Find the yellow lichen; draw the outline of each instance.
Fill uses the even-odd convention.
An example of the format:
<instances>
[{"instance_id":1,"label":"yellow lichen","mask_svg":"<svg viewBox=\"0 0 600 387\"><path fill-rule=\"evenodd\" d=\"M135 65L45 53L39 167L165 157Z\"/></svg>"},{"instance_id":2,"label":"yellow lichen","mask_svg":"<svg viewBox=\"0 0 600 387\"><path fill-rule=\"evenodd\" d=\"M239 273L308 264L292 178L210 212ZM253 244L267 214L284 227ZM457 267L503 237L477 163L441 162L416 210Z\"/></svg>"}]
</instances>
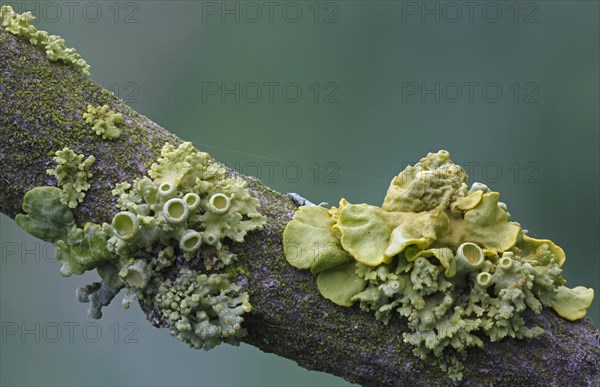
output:
<instances>
[{"instance_id":1,"label":"yellow lichen","mask_svg":"<svg viewBox=\"0 0 600 387\"><path fill-rule=\"evenodd\" d=\"M311 255L299 255L293 247L325 244L339 246L343 251L336 254L352 259L340 259L339 264L319 273L317 280L318 289L324 297L339 305L350 306L357 301L362 309L374 311L376 318L387 323L394 311L407 318L410 331L403 334L405 342L413 345L415 354L423 357L431 353L440 357L446 348L451 347L460 352L470 347L483 347L483 342L476 332L486 334L493 342L508 337L522 338L539 336L544 331L539 327L526 327L523 312L528 309L539 314L543 306L551 307L561 316L570 320L583 318L593 299L593 290L582 287L565 288L561 267L565 261L564 251L552 241L528 237L518 223L511 221L505 204L499 202L500 193L490 191L484 184L474 183L469 190L465 170L451 162L448 151L441 151L423 158L417 165L408 167L392 180L382 207L365 204L352 204L342 198L338 206L327 210L321 207L301 206L284 232L284 248L288 262L295 267L314 270L317 260Z\"/></svg>"}]
</instances>

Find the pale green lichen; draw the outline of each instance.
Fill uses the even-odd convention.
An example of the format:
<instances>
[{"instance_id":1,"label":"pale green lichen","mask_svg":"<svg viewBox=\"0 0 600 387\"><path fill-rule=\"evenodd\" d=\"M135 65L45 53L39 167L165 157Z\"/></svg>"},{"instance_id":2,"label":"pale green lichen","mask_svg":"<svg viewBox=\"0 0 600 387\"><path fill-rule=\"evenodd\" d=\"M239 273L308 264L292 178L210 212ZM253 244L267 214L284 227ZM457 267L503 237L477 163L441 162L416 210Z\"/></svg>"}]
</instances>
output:
<instances>
[{"instance_id":1,"label":"pale green lichen","mask_svg":"<svg viewBox=\"0 0 600 387\"><path fill-rule=\"evenodd\" d=\"M556 312L562 317L572 321L578 320L585 317L587 310L590 306L590 301L594 298L593 289L591 289L580 286L571 289L564 286L558 287L556 292L553 296L551 303Z\"/></svg>"},{"instance_id":2,"label":"pale green lichen","mask_svg":"<svg viewBox=\"0 0 600 387\"><path fill-rule=\"evenodd\" d=\"M84 225L83 229L77 227L71 210L61 202L62 191L55 187L37 187L27 192L24 196L22 206L25 214L17 214L15 220L18 225L33 236L56 245L56 259L62 263L61 272L62 276L69 276L73 274L81 274L96 267L100 263L114 258L107 249L108 232L107 227L88 222Z\"/></svg>"},{"instance_id":3,"label":"pale green lichen","mask_svg":"<svg viewBox=\"0 0 600 387\"><path fill-rule=\"evenodd\" d=\"M253 198L248 191L245 183L236 179L225 179L209 187L205 187L206 193L201 201L200 206L205 211L194 215L192 221L201 223L206 225L202 232L203 240L208 244L220 248L220 240L227 238L236 242L242 242L247 232L260 227L264 224L264 219L256 210L257 199Z\"/></svg>"},{"instance_id":4,"label":"pale green lichen","mask_svg":"<svg viewBox=\"0 0 600 387\"><path fill-rule=\"evenodd\" d=\"M107 242L109 231L105 226L101 226L95 223L87 222L83 228L75 228L67 237L56 242L56 259L62 263L61 272L62 276L69 276L73 274L82 274L86 271L96 268L99 263L113 259L114 257L107 248Z\"/></svg>"},{"instance_id":5,"label":"pale green lichen","mask_svg":"<svg viewBox=\"0 0 600 387\"><path fill-rule=\"evenodd\" d=\"M339 239L334 234L332 228L335 223L330 217L326 208L318 206L303 206L298 209L293 218L284 231L283 236L283 242L286 256L292 265L299 268L310 269L316 274L322 271L333 268L345 262L352 261L352 256L342 249Z\"/></svg>"},{"instance_id":6,"label":"pale green lichen","mask_svg":"<svg viewBox=\"0 0 600 387\"><path fill-rule=\"evenodd\" d=\"M129 263L124 264L119 272L119 278L130 288L140 289L144 289L148 284L151 278L152 274L152 269L149 263L141 259L134 260L132 258Z\"/></svg>"},{"instance_id":7,"label":"pale green lichen","mask_svg":"<svg viewBox=\"0 0 600 387\"><path fill-rule=\"evenodd\" d=\"M121 113L117 113L110 109L109 105L104 105L95 107L91 104L87 106L87 112L83 114L83 118L87 124L92 125L92 129L96 134L104 139L115 140L119 138L121 134L121 130L119 128L123 121L123 117Z\"/></svg>"},{"instance_id":8,"label":"pale green lichen","mask_svg":"<svg viewBox=\"0 0 600 387\"><path fill-rule=\"evenodd\" d=\"M50 60L63 62L84 74L90 75L90 67L74 48L67 48L65 40L59 36L51 35L45 31L39 30L34 26L30 24L35 18L29 11L22 14L15 13L11 6L5 5L0 8L0 21L2 26L9 32L17 36L23 37L29 40L31 44L43 50Z\"/></svg>"},{"instance_id":9,"label":"pale green lichen","mask_svg":"<svg viewBox=\"0 0 600 387\"><path fill-rule=\"evenodd\" d=\"M77 289L76 294L77 299L82 303L89 303L90 307L88 311L88 315L93 318L98 319L102 317L102 307L108 306L121 289L121 287L113 288L103 282L95 282L81 287Z\"/></svg>"},{"instance_id":10,"label":"pale green lichen","mask_svg":"<svg viewBox=\"0 0 600 387\"><path fill-rule=\"evenodd\" d=\"M431 210L437 207L446 208L468 181L468 177L463 169L451 161L449 152L442 150L423 159L414 166L408 166L397 176L392 179L382 206L385 211L394 212L418 212Z\"/></svg>"},{"instance_id":11,"label":"pale green lichen","mask_svg":"<svg viewBox=\"0 0 600 387\"><path fill-rule=\"evenodd\" d=\"M87 180L92 176L90 169L95 160L94 156L89 156L84 160L84 154L77 154L72 150L67 147L63 149L55 152L55 156L53 159L57 166L46 171L48 174L57 178L57 186L62 187L61 198L61 203L71 208L75 208L78 203L82 202L85 196L85 191L89 189L90 185Z\"/></svg>"},{"instance_id":12,"label":"pale green lichen","mask_svg":"<svg viewBox=\"0 0 600 387\"><path fill-rule=\"evenodd\" d=\"M239 340L245 333L241 326L244 313L251 311L248 293L239 293L240 287L229 282L225 274L213 274L209 276L187 269L183 269L175 281L168 280L161 284L154 298L154 304L167 321L172 334L180 340L189 343L193 348L209 350L223 341L235 345L239 344Z\"/></svg>"},{"instance_id":13,"label":"pale green lichen","mask_svg":"<svg viewBox=\"0 0 600 387\"><path fill-rule=\"evenodd\" d=\"M351 306L353 303L352 297L362 291L365 287L366 281L355 274L355 263L346 263L320 273L317 279L318 286L320 291L323 296L339 305L346 306Z\"/></svg>"},{"instance_id":14,"label":"pale green lichen","mask_svg":"<svg viewBox=\"0 0 600 387\"><path fill-rule=\"evenodd\" d=\"M27 192L23 198L22 208L25 214L17 214L15 220L19 226L32 235L47 242L54 243L59 240L66 239L70 231L75 225L75 220L71 210L61 202L62 191L58 188L54 187L39 187Z\"/></svg>"},{"instance_id":15,"label":"pale green lichen","mask_svg":"<svg viewBox=\"0 0 600 387\"><path fill-rule=\"evenodd\" d=\"M60 201L61 190L55 187L38 187L25 194L23 205L25 213L16 216L17 223L29 233L57 245L57 258L63 265L60 272L66 276L96 269L102 281L78 289L77 296L79 300L90 304L88 315L98 319L102 314L101 307L108 305L121 288L128 288L122 303L127 308L137 297L156 308L173 334L179 339L196 348L210 349L222 341L236 345L245 332L241 327L243 313L251 310L248 294L240 292L240 288L229 280L226 274L207 274L186 269L173 273L165 271L176 263L184 260L208 270L225 267L236 258L222 242L227 239L231 242L243 242L247 233L263 227L265 219L257 210L258 200L252 197L244 180L225 176L225 170L213 161L208 154L198 151L188 142L177 147L167 144L163 147L162 156L150 169L149 175L130 182L118 183L113 190L119 211L114 215L111 224L86 223L82 229L77 227L70 209ZM173 274L177 276L176 280L171 280Z\"/></svg>"},{"instance_id":16,"label":"pale green lichen","mask_svg":"<svg viewBox=\"0 0 600 387\"><path fill-rule=\"evenodd\" d=\"M543 306L552 307L562 317L572 320L583 318L593 299L594 291L583 287L565 288L561 267L566 258L563 250L552 242L528 237L518 223L511 221L505 204L499 202L499 194L480 183L474 183L469 190L465 170L451 162L448 151L441 151L423 158L417 165L408 167L392 180L382 207L363 204L350 204L343 198L339 205L326 211L321 207L300 207L284 232L284 248L288 262L298 268L313 269L318 262L318 246L333 246L329 254L336 257L352 256L353 260L340 259L338 264L318 273L317 284L322 295L339 305L350 306L357 301L363 310L374 312L377 319L387 323L395 312L407 319L410 331L403 334L404 341L412 345L416 355L424 357L430 354L441 357L449 347L461 353L470 347L483 347L482 333L494 341L508 337L521 338L538 336L544 332L542 328L526 326L522 315L526 309L540 314ZM456 358L441 364L453 379L460 380L462 366Z\"/></svg>"}]
</instances>

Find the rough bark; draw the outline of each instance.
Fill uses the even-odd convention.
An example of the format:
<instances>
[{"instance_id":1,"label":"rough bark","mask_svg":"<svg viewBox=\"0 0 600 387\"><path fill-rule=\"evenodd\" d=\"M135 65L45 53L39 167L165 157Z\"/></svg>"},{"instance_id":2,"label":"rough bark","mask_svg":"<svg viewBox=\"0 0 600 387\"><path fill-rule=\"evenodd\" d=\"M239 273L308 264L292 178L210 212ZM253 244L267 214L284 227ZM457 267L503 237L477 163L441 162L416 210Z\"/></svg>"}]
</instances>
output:
<instances>
[{"instance_id":1,"label":"rough bark","mask_svg":"<svg viewBox=\"0 0 600 387\"><path fill-rule=\"evenodd\" d=\"M0 28L0 211L11 217L20 212L22 196L31 188L42 185L55 185L55 180L44 172L52 165L52 152L67 146L86 155L93 154L96 159L91 189L75 211L77 221L107 222L115 210L110 191L115 183L141 176L158 156L165 141L178 144L181 140L130 108L112 94L63 64L48 61L43 53ZM254 193L260 200L262 213L269 219L265 229L248 235L244 244L231 246L240 257L236 271L240 274L238 282L249 292L254 309L244 323L249 333L244 341L259 348L294 360L307 369L324 371L364 385L397 385L414 386L451 385L449 378L430 360L421 360L412 355L412 348L403 343L401 335L407 325L399 318L394 318L387 326L375 320L373 314L361 312L357 306L350 308L339 307L326 300L318 293L313 275L308 271L297 270L287 264L282 249L281 234L297 207L289 198L271 190L253 178L247 178ZM487 342L484 350L469 350L462 385L523 385L600 386L600 333L589 318L573 323L560 318L551 310L545 309L540 316L528 316L528 322L546 328L546 334L531 340L504 340L494 343ZM119 141L104 141L87 129L81 117L88 103L112 105L123 114L127 128ZM151 308L143 307L150 321L159 327L162 323Z\"/></svg>"}]
</instances>

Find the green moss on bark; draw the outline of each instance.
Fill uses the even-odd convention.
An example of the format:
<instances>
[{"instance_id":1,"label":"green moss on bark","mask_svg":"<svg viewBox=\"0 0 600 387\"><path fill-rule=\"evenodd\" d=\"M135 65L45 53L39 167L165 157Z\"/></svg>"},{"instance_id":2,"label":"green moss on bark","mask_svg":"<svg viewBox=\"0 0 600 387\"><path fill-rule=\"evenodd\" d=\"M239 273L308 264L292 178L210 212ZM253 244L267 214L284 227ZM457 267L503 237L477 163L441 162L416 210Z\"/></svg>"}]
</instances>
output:
<instances>
[{"instance_id":1,"label":"green moss on bark","mask_svg":"<svg viewBox=\"0 0 600 387\"><path fill-rule=\"evenodd\" d=\"M152 162L160 156L160 150L165 141L177 145L181 143L179 139L129 107L113 94L99 86L86 76L62 63L49 61L45 53L31 45L24 39L0 29L0 123L0 141L7 151L0 154L0 169L4 172L0 180L0 210L12 217L19 211L24 193L37 186L56 185L55 179L40 172L53 166L52 158L56 150L68 147L79 153L92 154L96 157L94 176L89 181L91 186L84 201L74 212L79 224L85 221L101 222L109 221L112 208L100 204L112 202L110 191L117 182L129 180L145 172ZM95 134L82 118L88 104L101 105L107 104L123 116L122 136L118 141L110 143Z\"/></svg>"}]
</instances>

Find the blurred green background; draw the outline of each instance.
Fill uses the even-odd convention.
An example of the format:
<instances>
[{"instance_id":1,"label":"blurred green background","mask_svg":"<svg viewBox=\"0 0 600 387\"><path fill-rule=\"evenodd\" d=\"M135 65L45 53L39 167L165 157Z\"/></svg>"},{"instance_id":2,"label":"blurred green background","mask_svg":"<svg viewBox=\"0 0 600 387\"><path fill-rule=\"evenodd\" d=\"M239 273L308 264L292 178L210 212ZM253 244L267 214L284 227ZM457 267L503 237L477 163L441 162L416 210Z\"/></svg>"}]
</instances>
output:
<instances>
[{"instance_id":1,"label":"blurred green background","mask_svg":"<svg viewBox=\"0 0 600 387\"><path fill-rule=\"evenodd\" d=\"M92 78L159 124L243 173L259 176L268 185L281 192L296 192L314 201L337 202L341 196L353 202L381 203L390 178L431 151L449 149L454 161L466 167L473 181L481 181L501 193L513 217L535 236L552 239L568 252L564 273L571 286L582 285L600 290L599 231L599 3L595 1L476 2L344 1L258 1L97 1L93 2L1 1L21 12L31 10L38 18L37 27L63 36L92 65ZM208 353L193 351L148 323L137 305L126 311L116 302L106 308L102 321L90 320L74 295L75 288L96 278L92 275L65 279L60 277L51 248L22 232L11 219L0 216L2 256L0 271L0 307L2 328L0 379L2 385L86 386L99 385L347 385L343 380L326 374L306 371L292 362L243 344L240 348L222 346ZM598 326L600 322L599 301L588 312Z\"/></svg>"}]
</instances>

